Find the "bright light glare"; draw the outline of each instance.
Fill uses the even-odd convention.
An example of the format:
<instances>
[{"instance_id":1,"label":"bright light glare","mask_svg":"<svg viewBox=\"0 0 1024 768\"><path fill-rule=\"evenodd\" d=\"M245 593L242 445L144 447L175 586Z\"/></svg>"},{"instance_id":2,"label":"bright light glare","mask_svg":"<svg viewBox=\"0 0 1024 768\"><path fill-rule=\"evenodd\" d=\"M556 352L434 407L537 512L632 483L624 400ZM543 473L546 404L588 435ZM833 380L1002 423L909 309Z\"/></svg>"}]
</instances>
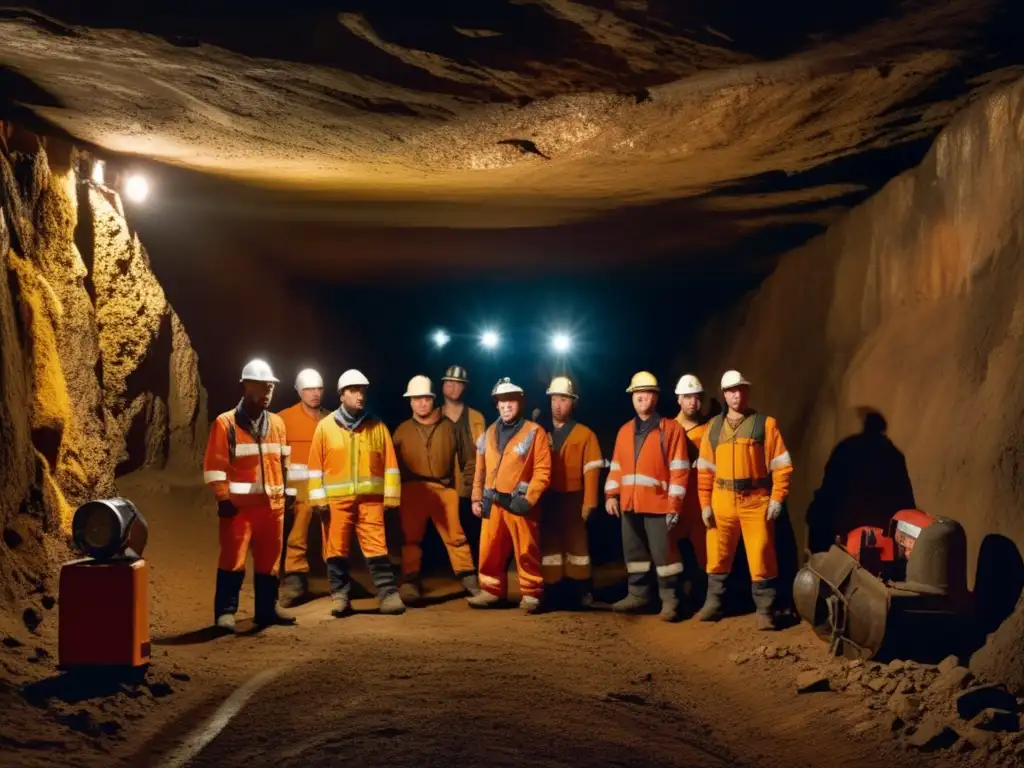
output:
<instances>
[{"instance_id":1,"label":"bright light glare","mask_svg":"<svg viewBox=\"0 0 1024 768\"><path fill-rule=\"evenodd\" d=\"M572 345L572 340L568 333L560 332L555 334L552 336L551 343L552 349L557 352L563 353L568 352Z\"/></svg>"},{"instance_id":2,"label":"bright light glare","mask_svg":"<svg viewBox=\"0 0 1024 768\"><path fill-rule=\"evenodd\" d=\"M91 176L93 182L99 185L104 185L105 181L104 167L105 165L102 160L96 160L93 165Z\"/></svg>"},{"instance_id":3,"label":"bright light glare","mask_svg":"<svg viewBox=\"0 0 1024 768\"><path fill-rule=\"evenodd\" d=\"M126 182L125 191L126 195L134 202L142 202L147 198L149 191L149 186L147 181L144 177L137 175L130 176Z\"/></svg>"},{"instance_id":4,"label":"bright light glare","mask_svg":"<svg viewBox=\"0 0 1024 768\"><path fill-rule=\"evenodd\" d=\"M480 341L481 345L489 349L494 349L498 346L500 339L499 334L493 330L486 330L481 334Z\"/></svg>"},{"instance_id":5,"label":"bright light glare","mask_svg":"<svg viewBox=\"0 0 1024 768\"><path fill-rule=\"evenodd\" d=\"M443 330L436 330L432 336L433 343L438 348L443 348L450 340L449 334Z\"/></svg>"}]
</instances>

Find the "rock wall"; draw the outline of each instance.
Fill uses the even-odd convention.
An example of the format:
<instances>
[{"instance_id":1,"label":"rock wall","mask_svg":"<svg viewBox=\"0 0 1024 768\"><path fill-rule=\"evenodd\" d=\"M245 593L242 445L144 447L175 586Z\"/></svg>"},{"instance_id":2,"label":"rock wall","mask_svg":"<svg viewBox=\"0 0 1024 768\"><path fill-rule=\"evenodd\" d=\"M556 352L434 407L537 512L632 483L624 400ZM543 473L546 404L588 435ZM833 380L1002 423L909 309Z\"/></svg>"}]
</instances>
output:
<instances>
[{"instance_id":1,"label":"rock wall","mask_svg":"<svg viewBox=\"0 0 1024 768\"><path fill-rule=\"evenodd\" d=\"M1024 79L971 105L947 126L919 167L902 175L817 238L783 257L773 275L750 297L711 324L701 342L703 369L713 382L723 369L737 367L754 382L754 404L778 417L794 457L795 475L789 510L798 541L825 547L833 527L886 518L910 502L933 514L951 516L963 523L970 543L969 569L986 630L1011 611L1024 581L1024 474L1024 262Z\"/></svg>"},{"instance_id":2,"label":"rock wall","mask_svg":"<svg viewBox=\"0 0 1024 768\"><path fill-rule=\"evenodd\" d=\"M75 148L43 139L0 122L0 254L6 279L0 282L0 441L0 524L4 529L0 551L2 600L13 600L37 589L53 559L46 553L68 530L73 509L87 499L115 494L115 476L142 467L193 467L199 462L207 428L206 396L199 379L196 355L182 324L153 275L146 253L127 223L115 192L80 181L74 170L77 154Z\"/></svg>"}]
</instances>

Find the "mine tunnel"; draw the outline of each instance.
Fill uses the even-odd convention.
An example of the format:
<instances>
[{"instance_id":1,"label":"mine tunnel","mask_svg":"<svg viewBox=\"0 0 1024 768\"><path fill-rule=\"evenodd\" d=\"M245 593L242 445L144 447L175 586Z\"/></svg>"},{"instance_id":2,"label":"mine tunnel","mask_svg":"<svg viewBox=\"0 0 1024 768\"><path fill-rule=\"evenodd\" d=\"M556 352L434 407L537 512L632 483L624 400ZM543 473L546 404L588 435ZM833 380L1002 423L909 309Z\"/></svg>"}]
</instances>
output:
<instances>
[{"instance_id":1,"label":"mine tunnel","mask_svg":"<svg viewBox=\"0 0 1024 768\"><path fill-rule=\"evenodd\" d=\"M1024 403L1024 62L1021 9L1012 0L878 1L855 3L629 0L373 0L244 7L192 2L50 2L0 5L0 482L0 762L5 766L523 765L780 766L1024 765L1024 489L1020 476Z\"/></svg>"}]
</instances>

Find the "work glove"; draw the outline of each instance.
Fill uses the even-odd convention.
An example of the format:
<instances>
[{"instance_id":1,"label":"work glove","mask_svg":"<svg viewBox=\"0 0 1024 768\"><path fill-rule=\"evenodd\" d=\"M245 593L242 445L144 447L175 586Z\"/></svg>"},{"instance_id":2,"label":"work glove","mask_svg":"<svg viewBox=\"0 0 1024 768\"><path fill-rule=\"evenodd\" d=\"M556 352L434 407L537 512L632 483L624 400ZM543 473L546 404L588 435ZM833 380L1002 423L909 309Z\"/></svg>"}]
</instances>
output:
<instances>
[{"instance_id":1,"label":"work glove","mask_svg":"<svg viewBox=\"0 0 1024 768\"><path fill-rule=\"evenodd\" d=\"M702 517L705 527L709 529L715 527L715 521L712 508L709 506L702 509Z\"/></svg>"},{"instance_id":2,"label":"work glove","mask_svg":"<svg viewBox=\"0 0 1024 768\"><path fill-rule=\"evenodd\" d=\"M585 523L588 520L595 507L585 506L582 509L582 519Z\"/></svg>"},{"instance_id":3,"label":"work glove","mask_svg":"<svg viewBox=\"0 0 1024 768\"><path fill-rule=\"evenodd\" d=\"M606 511L610 516L620 517L620 509L618 497L610 497L606 499Z\"/></svg>"},{"instance_id":4,"label":"work glove","mask_svg":"<svg viewBox=\"0 0 1024 768\"><path fill-rule=\"evenodd\" d=\"M665 516L667 529L672 529L679 521L680 515L677 513L670 513Z\"/></svg>"},{"instance_id":5,"label":"work glove","mask_svg":"<svg viewBox=\"0 0 1024 768\"><path fill-rule=\"evenodd\" d=\"M224 518L231 518L238 514L238 510L230 500L218 501L218 507L217 512L219 517Z\"/></svg>"},{"instance_id":6,"label":"work glove","mask_svg":"<svg viewBox=\"0 0 1024 768\"><path fill-rule=\"evenodd\" d=\"M782 503L775 500L770 500L767 511L766 519L769 521L774 521L781 515L782 507Z\"/></svg>"},{"instance_id":7,"label":"work glove","mask_svg":"<svg viewBox=\"0 0 1024 768\"><path fill-rule=\"evenodd\" d=\"M509 503L509 511L515 514L524 515L529 512L531 507L525 496L514 496Z\"/></svg>"},{"instance_id":8,"label":"work glove","mask_svg":"<svg viewBox=\"0 0 1024 768\"><path fill-rule=\"evenodd\" d=\"M330 518L330 505L325 505L323 506L318 506L313 508L313 512L320 520L323 526L329 526Z\"/></svg>"}]
</instances>

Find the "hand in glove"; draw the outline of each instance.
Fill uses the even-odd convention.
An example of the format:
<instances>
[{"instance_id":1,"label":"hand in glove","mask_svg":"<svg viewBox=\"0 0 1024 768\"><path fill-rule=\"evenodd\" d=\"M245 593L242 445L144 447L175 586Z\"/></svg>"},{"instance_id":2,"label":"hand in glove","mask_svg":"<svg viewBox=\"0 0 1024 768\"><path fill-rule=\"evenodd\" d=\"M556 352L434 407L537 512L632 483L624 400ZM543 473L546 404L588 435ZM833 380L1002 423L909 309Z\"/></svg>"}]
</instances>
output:
<instances>
[{"instance_id":1,"label":"hand in glove","mask_svg":"<svg viewBox=\"0 0 1024 768\"><path fill-rule=\"evenodd\" d=\"M585 523L588 520L594 509L593 507L585 506L582 509L582 518Z\"/></svg>"},{"instance_id":2,"label":"hand in glove","mask_svg":"<svg viewBox=\"0 0 1024 768\"><path fill-rule=\"evenodd\" d=\"M680 515L677 513L670 513L666 515L666 525L669 530L676 526L679 521Z\"/></svg>"},{"instance_id":3,"label":"hand in glove","mask_svg":"<svg viewBox=\"0 0 1024 768\"><path fill-rule=\"evenodd\" d=\"M620 509L618 497L610 497L606 499L606 513L612 516L619 517L620 515Z\"/></svg>"},{"instance_id":4,"label":"hand in glove","mask_svg":"<svg viewBox=\"0 0 1024 768\"><path fill-rule=\"evenodd\" d=\"M715 521L713 511L711 507L705 507L702 511L702 517L705 527L709 529L715 527Z\"/></svg>"},{"instance_id":5,"label":"hand in glove","mask_svg":"<svg viewBox=\"0 0 1024 768\"><path fill-rule=\"evenodd\" d=\"M530 505L525 496L515 496L510 500L509 507L509 511L515 514L524 515L530 511Z\"/></svg>"},{"instance_id":6,"label":"hand in glove","mask_svg":"<svg viewBox=\"0 0 1024 768\"><path fill-rule=\"evenodd\" d=\"M217 512L219 517L224 518L230 518L238 514L238 510L230 500L218 501L218 507Z\"/></svg>"},{"instance_id":7,"label":"hand in glove","mask_svg":"<svg viewBox=\"0 0 1024 768\"><path fill-rule=\"evenodd\" d=\"M768 506L766 518L769 521L774 521L781 515L782 507L782 503L775 500L771 500Z\"/></svg>"}]
</instances>

